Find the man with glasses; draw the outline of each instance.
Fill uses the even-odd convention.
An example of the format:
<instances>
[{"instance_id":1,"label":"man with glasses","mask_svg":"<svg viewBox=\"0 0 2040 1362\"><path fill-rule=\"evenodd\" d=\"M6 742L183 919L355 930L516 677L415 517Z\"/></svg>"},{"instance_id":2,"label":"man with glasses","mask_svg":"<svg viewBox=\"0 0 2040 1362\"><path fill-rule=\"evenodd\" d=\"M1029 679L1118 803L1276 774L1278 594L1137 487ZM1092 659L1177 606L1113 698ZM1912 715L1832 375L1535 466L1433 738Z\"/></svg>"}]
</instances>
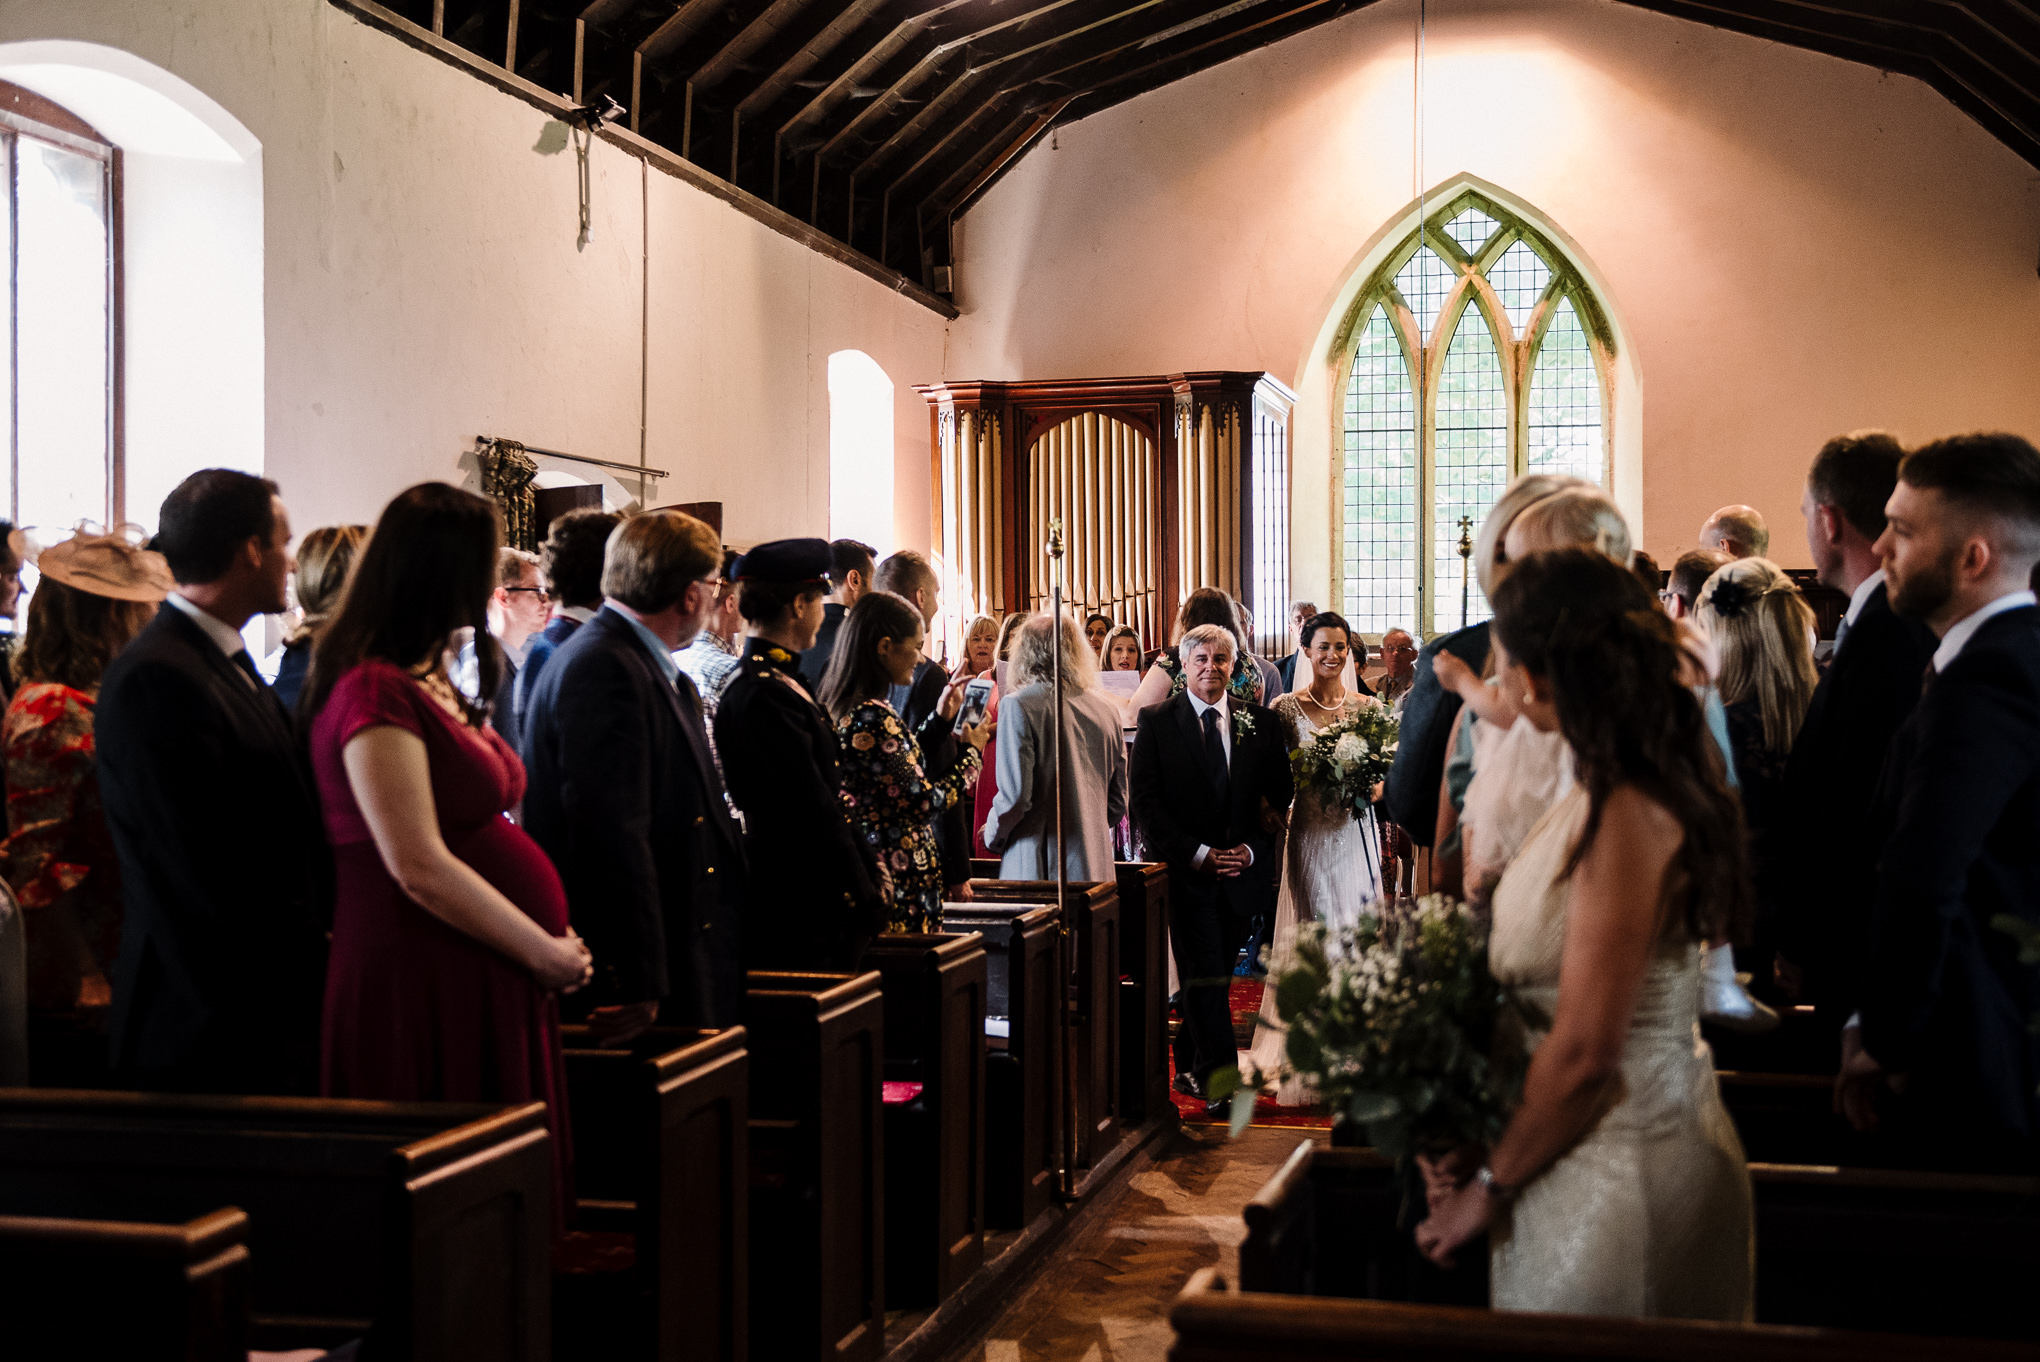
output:
<instances>
[{"instance_id":1,"label":"man with glasses","mask_svg":"<svg viewBox=\"0 0 2040 1362\"><path fill-rule=\"evenodd\" d=\"M571 920L596 957L595 979L582 996L594 1005L587 1022L604 1044L623 1044L657 1022L693 1029L735 1025L741 992L739 907L745 891L746 866L740 839L709 744L701 697L673 656L692 642L716 609L724 553L713 529L679 511L659 510L630 518L610 538L601 576L602 608L558 649L529 697L523 753L529 779L523 825L553 860L567 892Z\"/></svg>"},{"instance_id":2,"label":"man with glasses","mask_svg":"<svg viewBox=\"0 0 2040 1362\"><path fill-rule=\"evenodd\" d=\"M1402 628L1392 628L1384 633L1380 646L1380 654L1385 670L1383 678L1375 689L1375 695L1399 717L1405 700L1414 682L1415 666L1419 650L1412 635Z\"/></svg>"},{"instance_id":3,"label":"man with glasses","mask_svg":"<svg viewBox=\"0 0 2040 1362\"><path fill-rule=\"evenodd\" d=\"M737 586L730 573L738 554L726 548L723 555L714 608L700 631L689 645L676 654L676 662L694 683L701 696L705 712L712 724L721 696L740 667L742 622L737 603Z\"/></svg>"},{"instance_id":4,"label":"man with glasses","mask_svg":"<svg viewBox=\"0 0 2040 1362\"><path fill-rule=\"evenodd\" d=\"M492 594L488 610L490 630L498 642L502 655L502 666L491 713L494 726L513 747L519 746L521 736L514 712L515 681L532 639L544 628L550 608L550 594L542 583L539 556L528 551L505 547L498 550L498 585ZM470 696L477 687L477 665L471 644L462 651L456 680Z\"/></svg>"}]
</instances>

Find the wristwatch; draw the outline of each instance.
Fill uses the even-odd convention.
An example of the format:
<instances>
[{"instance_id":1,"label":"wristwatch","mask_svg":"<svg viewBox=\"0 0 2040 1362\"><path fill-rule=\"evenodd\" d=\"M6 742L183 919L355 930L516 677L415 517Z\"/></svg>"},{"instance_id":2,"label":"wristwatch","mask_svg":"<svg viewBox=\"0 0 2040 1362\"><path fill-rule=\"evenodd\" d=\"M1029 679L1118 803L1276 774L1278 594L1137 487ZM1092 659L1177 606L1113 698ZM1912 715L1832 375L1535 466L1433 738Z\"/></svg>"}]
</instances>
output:
<instances>
[{"instance_id":1,"label":"wristwatch","mask_svg":"<svg viewBox=\"0 0 2040 1362\"><path fill-rule=\"evenodd\" d=\"M1481 1165L1474 1178L1490 1199L1501 1205L1507 1205L1515 1199L1516 1190L1505 1186L1496 1179L1489 1166Z\"/></svg>"}]
</instances>

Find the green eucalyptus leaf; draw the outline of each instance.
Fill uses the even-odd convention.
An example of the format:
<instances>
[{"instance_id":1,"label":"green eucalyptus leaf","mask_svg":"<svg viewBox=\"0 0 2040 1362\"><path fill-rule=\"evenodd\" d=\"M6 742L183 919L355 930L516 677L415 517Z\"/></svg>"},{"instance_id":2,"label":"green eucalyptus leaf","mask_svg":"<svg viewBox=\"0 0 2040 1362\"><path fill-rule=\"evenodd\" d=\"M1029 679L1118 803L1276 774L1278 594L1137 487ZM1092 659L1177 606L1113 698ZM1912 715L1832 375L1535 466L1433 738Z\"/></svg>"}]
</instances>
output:
<instances>
[{"instance_id":1,"label":"green eucalyptus leaf","mask_svg":"<svg viewBox=\"0 0 2040 1362\"><path fill-rule=\"evenodd\" d=\"M1229 1138L1236 1139L1250 1126L1255 1109L1256 1095L1252 1088L1242 1086L1232 1094L1229 1124Z\"/></svg>"}]
</instances>

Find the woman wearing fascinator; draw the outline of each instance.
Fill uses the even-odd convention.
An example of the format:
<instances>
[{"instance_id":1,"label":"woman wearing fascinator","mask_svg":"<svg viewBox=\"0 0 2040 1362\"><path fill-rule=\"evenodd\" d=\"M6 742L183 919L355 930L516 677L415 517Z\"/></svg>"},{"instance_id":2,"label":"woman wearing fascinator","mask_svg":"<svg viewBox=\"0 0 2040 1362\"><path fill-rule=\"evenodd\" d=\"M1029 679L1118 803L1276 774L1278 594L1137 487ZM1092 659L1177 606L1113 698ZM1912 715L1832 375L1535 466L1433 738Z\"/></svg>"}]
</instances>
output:
<instances>
[{"instance_id":1,"label":"woman wearing fascinator","mask_svg":"<svg viewBox=\"0 0 2040 1362\"><path fill-rule=\"evenodd\" d=\"M110 662L147 623L174 584L162 556L140 549L140 530L126 525L109 535L80 528L71 538L38 553L19 530L8 536L12 562L34 561L40 578L29 607L26 631L11 661L15 689L0 726L7 790L6 879L22 909L26 933L26 987L31 1051L37 1083L77 1079L105 1069L105 1021L122 922L119 867L102 812L96 773L94 710L101 678Z\"/></svg>"}]
</instances>

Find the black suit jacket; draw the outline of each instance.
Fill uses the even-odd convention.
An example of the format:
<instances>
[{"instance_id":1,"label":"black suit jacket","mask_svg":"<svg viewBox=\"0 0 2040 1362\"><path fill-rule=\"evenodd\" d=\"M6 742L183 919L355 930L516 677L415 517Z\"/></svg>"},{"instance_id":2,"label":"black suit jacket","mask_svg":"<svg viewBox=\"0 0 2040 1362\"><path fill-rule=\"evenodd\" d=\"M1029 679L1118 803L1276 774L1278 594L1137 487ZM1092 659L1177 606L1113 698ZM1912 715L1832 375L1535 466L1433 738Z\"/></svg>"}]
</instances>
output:
<instances>
[{"instance_id":1,"label":"black suit jacket","mask_svg":"<svg viewBox=\"0 0 2040 1362\"><path fill-rule=\"evenodd\" d=\"M2040 1138L2040 1040L2027 1029L2040 1005L2040 966L2021 965L2012 939L1991 924L2002 913L2040 927L2040 610L2026 606L1989 619L1924 693L1895 737L1877 799L1876 827L1882 852L1860 1003L1863 1045L1887 1070L1911 1075L1906 1104L1938 1126L1965 1133L1984 1147Z\"/></svg>"},{"instance_id":2,"label":"black suit jacket","mask_svg":"<svg viewBox=\"0 0 2040 1362\"><path fill-rule=\"evenodd\" d=\"M276 696L227 658L197 624L168 604L107 669L96 708L97 771L105 814L120 860L125 915L110 1024L112 1064L145 1086L250 1093L315 1091L327 930L333 909L331 860L308 762Z\"/></svg>"},{"instance_id":3,"label":"black suit jacket","mask_svg":"<svg viewBox=\"0 0 2040 1362\"><path fill-rule=\"evenodd\" d=\"M530 695L525 715L524 757L529 779L523 824L560 870L573 922L595 957L594 1001L608 1003L664 1000L660 1018L668 1025L720 1028L735 1024L742 990L739 911L744 897L745 857L711 754L698 695L684 673L669 686L628 619L606 607L558 648Z\"/></svg>"},{"instance_id":4,"label":"black suit jacket","mask_svg":"<svg viewBox=\"0 0 2040 1362\"><path fill-rule=\"evenodd\" d=\"M1400 726L1397 755L1386 781L1384 798L1392 818L1419 845L1430 846L1436 837L1439 794L1451 738L1462 704L1457 694L1445 691L1435 676L1434 659L1440 650L1453 652L1477 672L1484 670L1489 650L1489 624L1484 622L1432 641L1419 654L1411 689L1405 701Z\"/></svg>"},{"instance_id":5,"label":"black suit jacket","mask_svg":"<svg viewBox=\"0 0 2040 1362\"><path fill-rule=\"evenodd\" d=\"M815 644L798 655L797 676L811 695L819 696L822 680L833 654L835 645L847 607L830 600L823 605L824 617L818 629Z\"/></svg>"},{"instance_id":6,"label":"black suit jacket","mask_svg":"<svg viewBox=\"0 0 2040 1362\"><path fill-rule=\"evenodd\" d=\"M761 639L747 639L741 665L718 704L713 727L731 795L743 815L752 876L745 951L746 968L853 969L868 941L885 921L886 907L842 804L835 728L791 672L797 656Z\"/></svg>"},{"instance_id":7,"label":"black suit jacket","mask_svg":"<svg viewBox=\"0 0 2040 1362\"><path fill-rule=\"evenodd\" d=\"M1858 970L1877 884L1878 847L1872 828L1873 802L1893 737L1913 709L1937 641L1923 623L1896 615L1881 586L1867 600L1818 685L1789 755L1776 806L1790 822L1758 845L1755 869L1760 915L1779 952L1806 972L1807 995L1841 1018L1848 1014L1846 976Z\"/></svg>"},{"instance_id":8,"label":"black suit jacket","mask_svg":"<svg viewBox=\"0 0 2040 1362\"><path fill-rule=\"evenodd\" d=\"M1203 732L1187 692L1141 711L1130 763L1130 809L1151 856L1169 864L1172 904L1214 907L1223 899L1239 916L1258 912L1270 901L1280 873L1279 838L1265 829L1262 801L1279 814L1292 801L1293 785L1282 719L1266 707L1228 700L1233 725L1228 804L1220 808L1205 760ZM1191 869L1197 846L1224 848L1242 844L1252 849L1255 863L1237 878L1226 880ZM1242 720L1251 725L1251 731L1241 732Z\"/></svg>"}]
</instances>

